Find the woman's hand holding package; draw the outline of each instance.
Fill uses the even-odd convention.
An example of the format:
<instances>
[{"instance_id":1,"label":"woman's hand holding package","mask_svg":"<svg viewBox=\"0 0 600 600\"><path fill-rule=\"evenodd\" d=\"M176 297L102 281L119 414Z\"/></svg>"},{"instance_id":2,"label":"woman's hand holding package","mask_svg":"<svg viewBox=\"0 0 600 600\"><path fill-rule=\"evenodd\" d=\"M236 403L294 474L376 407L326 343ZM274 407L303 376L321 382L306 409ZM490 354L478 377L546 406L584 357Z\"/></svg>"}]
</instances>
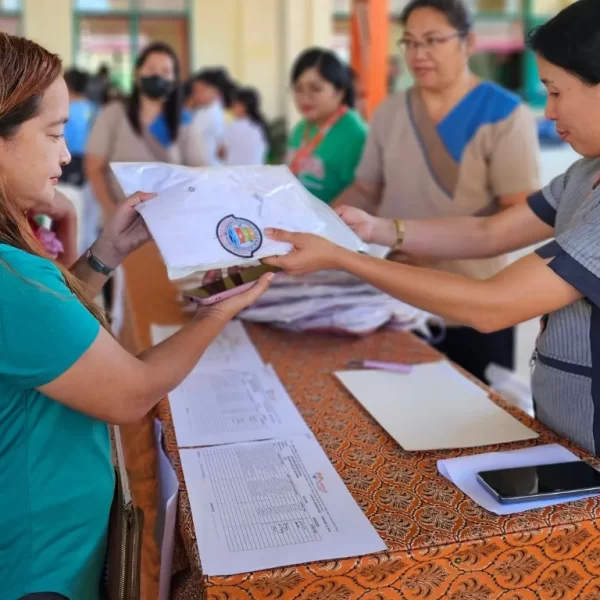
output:
<instances>
[{"instance_id":1,"label":"woman's hand holding package","mask_svg":"<svg viewBox=\"0 0 600 600\"><path fill-rule=\"evenodd\" d=\"M93 252L96 257L109 267L115 268L132 252L136 250L151 239L151 235L143 219L135 207L141 203L154 198L157 194L142 192L136 192L118 207L114 215L107 223L101 236L93 245Z\"/></svg>"},{"instance_id":2,"label":"woman's hand holding package","mask_svg":"<svg viewBox=\"0 0 600 600\"><path fill-rule=\"evenodd\" d=\"M317 235L302 233L294 233L277 229L266 228L265 233L270 239L291 244L294 248L288 255L272 257L261 260L265 264L281 268L290 275L303 275L317 271L337 268L341 256L348 251Z\"/></svg>"}]
</instances>

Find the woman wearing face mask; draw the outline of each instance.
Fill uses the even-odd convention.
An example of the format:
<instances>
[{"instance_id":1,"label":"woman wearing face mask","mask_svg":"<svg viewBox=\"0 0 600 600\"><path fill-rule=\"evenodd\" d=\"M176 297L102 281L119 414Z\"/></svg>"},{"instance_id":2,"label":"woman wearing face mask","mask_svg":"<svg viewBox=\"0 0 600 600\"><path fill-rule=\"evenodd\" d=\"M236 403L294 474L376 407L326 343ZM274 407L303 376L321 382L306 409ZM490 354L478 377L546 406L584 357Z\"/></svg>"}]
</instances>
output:
<instances>
[{"instance_id":1,"label":"woman wearing face mask","mask_svg":"<svg viewBox=\"0 0 600 600\"><path fill-rule=\"evenodd\" d=\"M356 173L356 181L335 203L361 207L373 214L394 218L422 218L448 216L476 216L487 215L525 201L528 195L539 187L538 166L539 147L534 117L520 99L493 83L480 80L469 71L468 60L476 46L470 17L463 0L411 0L400 16L405 29L401 43L407 64L415 82L412 88L385 101L374 114L364 154ZM445 339L437 348L482 380L487 366L492 362L510 369L514 366L514 328L487 335L449 322ZM479 279L491 277L507 264L504 256L481 260L438 260L427 263L430 267ZM392 259L414 262L416 258L397 253Z\"/></svg>"},{"instance_id":2,"label":"woman wearing face mask","mask_svg":"<svg viewBox=\"0 0 600 600\"><path fill-rule=\"evenodd\" d=\"M362 154L367 135L367 126L354 109L355 99L352 73L331 51L315 48L307 51L298 57L292 69L292 82L295 104L304 118L292 131L289 142L287 163L292 171L309 191L326 203L332 202L340 192L354 181L354 172Z\"/></svg>"},{"instance_id":3,"label":"woman wearing face mask","mask_svg":"<svg viewBox=\"0 0 600 600\"><path fill-rule=\"evenodd\" d=\"M86 246L93 238L94 222L100 229L100 223L113 215L124 195L109 167L110 162L167 162L200 167L203 163L198 143L194 141L191 129L191 116L182 107L180 68L178 58L168 45L157 43L149 46L142 52L136 63L134 89L127 103L116 101L106 106L97 117L86 146L85 167L89 185L84 191L84 217L86 225ZM113 279L104 289L105 306L111 310L120 306L114 302L121 295L113 289Z\"/></svg>"},{"instance_id":4,"label":"woman wearing face mask","mask_svg":"<svg viewBox=\"0 0 600 600\"><path fill-rule=\"evenodd\" d=\"M234 120L225 130L223 153L224 163L229 166L244 165L259 165L264 164L269 146L269 130L260 108L260 97L254 89L245 88L237 91L233 99L231 110Z\"/></svg>"},{"instance_id":5,"label":"woman wearing face mask","mask_svg":"<svg viewBox=\"0 0 600 600\"><path fill-rule=\"evenodd\" d=\"M166 162L197 166L202 164L190 130L191 116L182 107L181 85L179 61L172 49L165 44L157 43L147 47L139 57L136 64L134 89L126 105L116 101L104 108L95 121L86 149L85 165L88 178L94 195L106 216L112 215L122 199L122 193L109 168L109 163L122 161L135 162Z\"/></svg>"},{"instance_id":6,"label":"woman wearing face mask","mask_svg":"<svg viewBox=\"0 0 600 600\"><path fill-rule=\"evenodd\" d=\"M274 232L271 237L294 244L296 250L287 256L264 261L296 274L331 268L346 270L389 294L415 306L483 332L499 331L542 315L534 362L532 388L538 420L593 454L600 455L600 60L600 1L578 0L537 30L529 42L535 53L541 79L549 93L545 117L555 122L559 136L584 157L544 188L529 196L526 204L520 203L491 216L458 216L439 219L396 221L370 215L354 207L340 207L337 212L367 242L396 247L412 255L440 259L477 259L500 255L551 239L536 251L485 280L390 262L349 252L315 236ZM516 144L511 151L522 158L524 149Z\"/></svg>"},{"instance_id":7,"label":"woman wearing face mask","mask_svg":"<svg viewBox=\"0 0 600 600\"><path fill-rule=\"evenodd\" d=\"M235 314L256 299L267 288L267 277L249 291L228 299L198 315L170 339L136 356L128 354L107 330L102 315L92 299L106 281L107 275L131 252L147 241L150 236L134 206L152 196L141 192L122 202L106 225L103 234L69 271L52 261L33 235L25 213L39 208L54 209L55 189L62 168L70 159L62 133L69 114L69 98L59 57L24 39L0 33L0 54L3 66L0 81L0 263L0 563L0 595L3 600L100 600L101 576L106 557L108 521L115 485L107 423L136 423L187 376L211 342Z\"/></svg>"}]
</instances>

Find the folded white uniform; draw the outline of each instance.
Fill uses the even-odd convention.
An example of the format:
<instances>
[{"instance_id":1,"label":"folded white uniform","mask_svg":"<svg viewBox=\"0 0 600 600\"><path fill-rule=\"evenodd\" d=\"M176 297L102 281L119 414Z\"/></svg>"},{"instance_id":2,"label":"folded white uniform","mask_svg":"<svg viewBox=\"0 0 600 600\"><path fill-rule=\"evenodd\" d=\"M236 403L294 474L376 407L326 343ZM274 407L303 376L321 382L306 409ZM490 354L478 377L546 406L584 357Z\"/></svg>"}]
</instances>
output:
<instances>
[{"instance_id":1,"label":"folded white uniform","mask_svg":"<svg viewBox=\"0 0 600 600\"><path fill-rule=\"evenodd\" d=\"M290 245L270 240L264 235L264 228L271 227L318 234L353 251L364 251L368 248L343 222L332 209L309 193L285 166L265 166L210 168L197 169L161 163L112 163L111 167L125 194L129 195L139 190L158 193L157 197L139 205L138 210L143 217L165 261L170 279L175 280L217 269L255 265L259 259L269 256L285 254L291 250Z\"/></svg>"},{"instance_id":2,"label":"folded white uniform","mask_svg":"<svg viewBox=\"0 0 600 600\"><path fill-rule=\"evenodd\" d=\"M298 331L315 330L354 335L366 335L384 326L395 329L417 331L432 339L429 326L434 325L442 329L444 324L442 319L404 303L386 294L348 274L336 271L326 271L303 277L281 276L275 279L267 292L251 307L242 312L240 316L244 320L269 324L287 330Z\"/></svg>"}]
</instances>

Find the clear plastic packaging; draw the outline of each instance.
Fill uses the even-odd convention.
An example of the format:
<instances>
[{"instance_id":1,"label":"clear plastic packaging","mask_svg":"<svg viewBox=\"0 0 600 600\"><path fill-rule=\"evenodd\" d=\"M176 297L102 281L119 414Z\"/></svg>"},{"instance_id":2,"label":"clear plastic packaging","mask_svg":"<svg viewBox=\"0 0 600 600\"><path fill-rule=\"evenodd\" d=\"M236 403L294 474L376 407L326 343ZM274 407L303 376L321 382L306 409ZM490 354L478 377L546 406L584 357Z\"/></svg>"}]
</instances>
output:
<instances>
[{"instance_id":1,"label":"clear plastic packaging","mask_svg":"<svg viewBox=\"0 0 600 600\"><path fill-rule=\"evenodd\" d=\"M130 195L137 191L156 192L157 197L140 205L139 209L164 259L170 280L179 280L192 276L202 279L202 274L216 270L256 265L263 257L285 254L291 250L290 245L267 239L263 229L270 227L317 234L353 251L367 252L368 248L352 230L345 225L332 209L307 191L286 166L266 166L211 168L192 168L162 163L114 163L110 165L125 194Z\"/></svg>"}]
</instances>

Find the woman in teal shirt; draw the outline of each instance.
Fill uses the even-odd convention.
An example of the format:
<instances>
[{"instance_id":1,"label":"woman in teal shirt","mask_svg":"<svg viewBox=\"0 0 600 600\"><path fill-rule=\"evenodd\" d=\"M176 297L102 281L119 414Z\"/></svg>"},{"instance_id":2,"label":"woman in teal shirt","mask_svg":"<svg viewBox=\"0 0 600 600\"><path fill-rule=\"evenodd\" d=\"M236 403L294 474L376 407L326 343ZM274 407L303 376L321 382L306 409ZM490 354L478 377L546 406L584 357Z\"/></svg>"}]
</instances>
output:
<instances>
[{"instance_id":1,"label":"woman in teal shirt","mask_svg":"<svg viewBox=\"0 0 600 600\"><path fill-rule=\"evenodd\" d=\"M54 214L55 185L70 157L63 136L70 104L60 59L30 41L0 33L0 53L3 70L0 80L0 267L0 527L0 595L3 600L40 599L98 600L106 546L106 536L114 483L107 423L138 422L156 403L183 380L227 321L264 291L268 278L249 291L223 302L193 320L170 339L136 357L127 353L104 327L104 319L92 299L125 256L149 239L149 234L133 207L152 196L138 192L119 208L103 234L69 272L46 256L29 227L26 212Z\"/></svg>"},{"instance_id":2,"label":"woman in teal shirt","mask_svg":"<svg viewBox=\"0 0 600 600\"><path fill-rule=\"evenodd\" d=\"M320 199L329 204L349 185L354 182L354 172L360 160L367 137L367 126L354 109L355 99L352 74L349 68L341 63L333 53L327 50L315 48L308 50L298 57L292 69L292 81L295 103L303 118L293 130L289 141L287 162L290 168L308 190Z\"/></svg>"}]
</instances>

